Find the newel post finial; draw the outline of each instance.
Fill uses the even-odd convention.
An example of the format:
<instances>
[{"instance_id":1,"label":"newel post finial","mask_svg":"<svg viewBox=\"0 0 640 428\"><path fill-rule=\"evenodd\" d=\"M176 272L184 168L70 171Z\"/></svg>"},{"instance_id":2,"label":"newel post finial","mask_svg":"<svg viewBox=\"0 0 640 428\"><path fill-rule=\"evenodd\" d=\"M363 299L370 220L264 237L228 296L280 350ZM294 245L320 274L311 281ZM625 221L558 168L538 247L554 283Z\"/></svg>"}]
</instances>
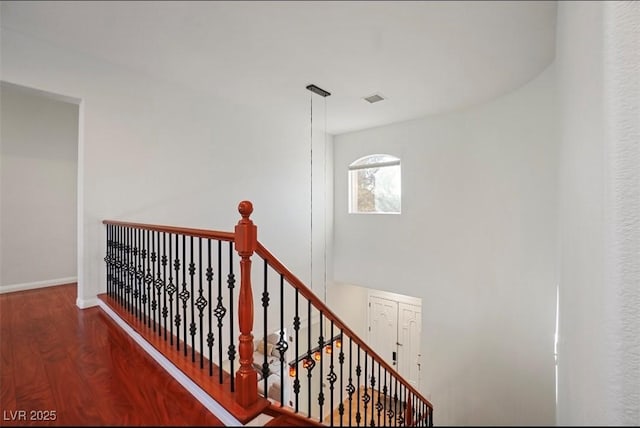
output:
<instances>
[{"instance_id":1,"label":"newel post finial","mask_svg":"<svg viewBox=\"0 0 640 428\"><path fill-rule=\"evenodd\" d=\"M253 206L251 202L247 200L245 200L240 202L238 206L238 210L241 215L243 219L248 219L251 214L252 214L253 210Z\"/></svg>"},{"instance_id":2,"label":"newel post finial","mask_svg":"<svg viewBox=\"0 0 640 428\"><path fill-rule=\"evenodd\" d=\"M252 332L254 311L253 306L253 297L251 279L251 258L257 246L257 228L249 217L253 211L253 204L249 201L241 201L238 206L238 210L242 217L235 227L235 248L241 258L240 263L240 272L241 276L239 297L238 318L240 331L239 342L239 356L240 366L236 374L236 400L242 407L248 407L257 401L258 397L257 382L257 373L253 365L253 336Z\"/></svg>"}]
</instances>

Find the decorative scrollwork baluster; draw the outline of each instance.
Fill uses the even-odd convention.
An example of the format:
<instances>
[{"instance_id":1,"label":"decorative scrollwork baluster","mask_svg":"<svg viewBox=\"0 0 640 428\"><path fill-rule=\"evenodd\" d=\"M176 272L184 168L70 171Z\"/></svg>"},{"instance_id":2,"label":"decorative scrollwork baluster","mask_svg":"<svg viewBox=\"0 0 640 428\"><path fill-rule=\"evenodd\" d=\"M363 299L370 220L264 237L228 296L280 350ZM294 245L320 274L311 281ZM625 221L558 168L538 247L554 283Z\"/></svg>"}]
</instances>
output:
<instances>
[{"instance_id":1,"label":"decorative scrollwork baluster","mask_svg":"<svg viewBox=\"0 0 640 428\"><path fill-rule=\"evenodd\" d=\"M284 277L281 273L280 278L280 326L279 339L276 345L276 348L279 353L280 369L280 379L284 381L284 376L285 354L288 349L288 344L285 338L284 325ZM283 407L284 403L284 388L280 388L280 407Z\"/></svg>"},{"instance_id":2,"label":"decorative scrollwork baluster","mask_svg":"<svg viewBox=\"0 0 640 428\"><path fill-rule=\"evenodd\" d=\"M198 309L199 313L199 327L200 361L200 368L202 369L204 365L204 349L203 344L204 336L203 323L204 309L208 304L207 300L203 297L203 280L202 271L203 273L202 264L202 238L199 238L198 251L199 252L198 275L199 286L198 291L198 297L196 300L195 305Z\"/></svg>"},{"instance_id":3,"label":"decorative scrollwork baluster","mask_svg":"<svg viewBox=\"0 0 640 428\"><path fill-rule=\"evenodd\" d=\"M190 286L191 305L190 307L191 317L191 321L189 327L189 333L191 337L191 356L192 362L195 362L195 338L197 330L195 320L195 309L194 278L196 270L194 259L194 254L193 235L190 238L190 262L189 266Z\"/></svg>"},{"instance_id":4,"label":"decorative scrollwork baluster","mask_svg":"<svg viewBox=\"0 0 640 428\"><path fill-rule=\"evenodd\" d=\"M212 267L212 250L211 241L209 238L207 241L207 266L206 275L208 295L208 302L212 303L212 283L214 275ZM213 331L212 312L211 308L207 311L208 315L208 323L209 331L207 335L207 344L209 352L209 376L213 376L213 356L214 336Z\"/></svg>"},{"instance_id":5,"label":"decorative scrollwork baluster","mask_svg":"<svg viewBox=\"0 0 640 428\"><path fill-rule=\"evenodd\" d=\"M179 254L179 236L180 235L176 234L175 239L175 257L173 266L175 271L175 291L178 292L179 274L181 266ZM175 311L174 324L176 328L176 348L179 352L180 348L180 335L181 317L179 309L180 295L176 294L176 304Z\"/></svg>"},{"instance_id":6,"label":"decorative scrollwork baluster","mask_svg":"<svg viewBox=\"0 0 640 428\"><path fill-rule=\"evenodd\" d=\"M167 257L166 246L166 234L164 231L162 234L162 253L163 253L161 261L162 267L162 280L164 291L162 298L162 316L164 340L167 341L167 319L168 315L167 300L167 266L171 256Z\"/></svg>"},{"instance_id":7,"label":"decorative scrollwork baluster","mask_svg":"<svg viewBox=\"0 0 640 428\"><path fill-rule=\"evenodd\" d=\"M230 335L231 341L228 347L228 358L230 362L231 377L230 378L230 386L231 392L235 392L235 386L234 365L236 353L236 347L233 341L234 335L234 306L233 291L235 287L235 281L236 283L233 267L234 267L233 258L233 246L231 242L229 244L229 273L227 279L227 283L229 291L229 313L231 322L229 322Z\"/></svg>"},{"instance_id":8,"label":"decorative scrollwork baluster","mask_svg":"<svg viewBox=\"0 0 640 428\"><path fill-rule=\"evenodd\" d=\"M295 412L297 413L299 410L299 394L300 390L299 371L299 361L297 357L299 354L299 332L300 328L299 307L299 291L296 287L295 294L295 314L293 323L295 338L295 379L293 385L293 389L295 397Z\"/></svg>"},{"instance_id":9,"label":"decorative scrollwork baluster","mask_svg":"<svg viewBox=\"0 0 640 428\"><path fill-rule=\"evenodd\" d=\"M318 379L319 385L318 401L319 409L319 422L322 423L323 419L323 407L325 399L323 389L323 383L324 379L323 374L324 340L323 333L323 327L324 321L323 316L323 312L319 310L319 335L318 339L319 359L319 375Z\"/></svg>"}]
</instances>

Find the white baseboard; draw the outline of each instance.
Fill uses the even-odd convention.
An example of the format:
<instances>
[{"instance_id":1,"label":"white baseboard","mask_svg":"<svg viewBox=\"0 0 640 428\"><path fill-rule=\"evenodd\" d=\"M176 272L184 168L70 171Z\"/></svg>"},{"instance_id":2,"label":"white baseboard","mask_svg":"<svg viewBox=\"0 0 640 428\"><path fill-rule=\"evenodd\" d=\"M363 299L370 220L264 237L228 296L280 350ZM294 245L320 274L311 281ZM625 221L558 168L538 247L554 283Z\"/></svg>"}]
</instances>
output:
<instances>
[{"instance_id":1,"label":"white baseboard","mask_svg":"<svg viewBox=\"0 0 640 428\"><path fill-rule=\"evenodd\" d=\"M77 277L68 277L64 278L61 278L49 280L26 283L9 285L4 286L0 286L0 294L42 288L61 285L77 282Z\"/></svg>"},{"instance_id":2,"label":"white baseboard","mask_svg":"<svg viewBox=\"0 0 640 428\"><path fill-rule=\"evenodd\" d=\"M148 354L171 376L177 381L195 398L201 403L226 426L244 426L234 416L225 409L208 394L158 351L138 333L123 320L107 305L102 301L98 299L98 306L110 317Z\"/></svg>"},{"instance_id":3,"label":"white baseboard","mask_svg":"<svg viewBox=\"0 0 640 428\"><path fill-rule=\"evenodd\" d=\"M76 306L81 309L85 309L91 307L98 306L99 304L99 299L97 298L83 299L77 298L76 301Z\"/></svg>"}]
</instances>

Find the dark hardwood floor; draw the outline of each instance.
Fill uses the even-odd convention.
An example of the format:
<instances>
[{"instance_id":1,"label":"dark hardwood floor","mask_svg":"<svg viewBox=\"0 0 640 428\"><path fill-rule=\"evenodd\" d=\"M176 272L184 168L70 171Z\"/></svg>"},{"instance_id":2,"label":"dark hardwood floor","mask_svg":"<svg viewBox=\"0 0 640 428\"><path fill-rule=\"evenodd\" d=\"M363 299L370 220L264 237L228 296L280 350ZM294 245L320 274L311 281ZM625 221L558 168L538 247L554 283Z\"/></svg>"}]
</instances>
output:
<instances>
[{"instance_id":1,"label":"dark hardwood floor","mask_svg":"<svg viewBox=\"0 0 640 428\"><path fill-rule=\"evenodd\" d=\"M222 426L221 422L196 400L143 351L107 316L97 307L81 310L75 306L76 284L60 286L0 295L0 426L42 425L121 426Z\"/></svg>"}]
</instances>

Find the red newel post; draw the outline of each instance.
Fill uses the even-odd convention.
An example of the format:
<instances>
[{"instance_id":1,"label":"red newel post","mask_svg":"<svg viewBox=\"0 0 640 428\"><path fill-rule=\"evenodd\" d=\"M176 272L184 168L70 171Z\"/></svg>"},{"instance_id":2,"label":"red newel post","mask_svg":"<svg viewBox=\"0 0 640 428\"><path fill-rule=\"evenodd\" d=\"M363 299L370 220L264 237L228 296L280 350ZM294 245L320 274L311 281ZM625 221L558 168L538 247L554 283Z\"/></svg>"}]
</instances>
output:
<instances>
[{"instance_id":1,"label":"red newel post","mask_svg":"<svg viewBox=\"0 0 640 428\"><path fill-rule=\"evenodd\" d=\"M238 318L240 331L239 342L239 358L240 366L236 374L236 399L241 406L247 407L256 402L258 397L257 384L257 373L253 365L253 336L252 332L254 315L251 276L251 258L257 246L257 228L249 217L253 211L253 207L251 201L242 201L237 208L242 217L235 228L235 248L241 258L240 263L240 272L241 276L239 298Z\"/></svg>"}]
</instances>

